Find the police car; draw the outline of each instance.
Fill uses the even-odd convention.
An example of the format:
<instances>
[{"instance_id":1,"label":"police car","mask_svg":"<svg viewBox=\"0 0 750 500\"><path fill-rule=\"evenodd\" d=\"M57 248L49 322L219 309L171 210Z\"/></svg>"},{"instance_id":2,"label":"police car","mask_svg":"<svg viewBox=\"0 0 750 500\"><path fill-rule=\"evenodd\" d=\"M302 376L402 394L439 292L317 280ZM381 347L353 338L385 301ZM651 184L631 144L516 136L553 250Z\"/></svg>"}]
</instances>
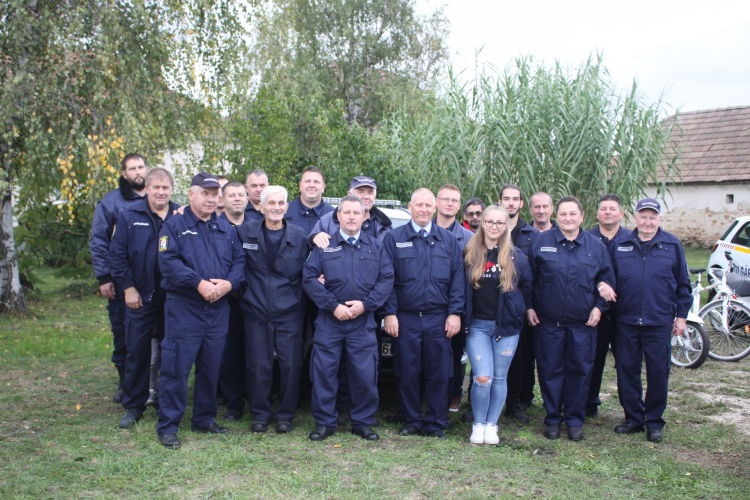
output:
<instances>
[{"instance_id":1,"label":"police car","mask_svg":"<svg viewBox=\"0 0 750 500\"><path fill-rule=\"evenodd\" d=\"M718 241L712 246L712 253L709 260L708 267L712 269L728 269L728 263L725 252L730 254L736 266L735 272L746 278L750 278L750 216L738 217L729 227Z\"/></svg>"}]
</instances>

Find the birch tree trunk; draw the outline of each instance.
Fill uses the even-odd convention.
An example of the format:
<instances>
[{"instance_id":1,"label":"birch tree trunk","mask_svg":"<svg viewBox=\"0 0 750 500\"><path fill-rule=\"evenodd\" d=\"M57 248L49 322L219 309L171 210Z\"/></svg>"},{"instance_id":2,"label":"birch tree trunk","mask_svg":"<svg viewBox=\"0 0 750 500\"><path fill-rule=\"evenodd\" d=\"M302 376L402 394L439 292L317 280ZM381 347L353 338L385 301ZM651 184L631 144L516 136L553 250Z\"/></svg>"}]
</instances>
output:
<instances>
[{"instance_id":1,"label":"birch tree trunk","mask_svg":"<svg viewBox=\"0 0 750 500\"><path fill-rule=\"evenodd\" d=\"M0 214L0 312L26 313L27 307L20 280L13 225L12 192L9 181L0 193L0 202L2 210ZM2 169L0 173L0 178L8 179L10 166L5 154L0 153L2 160Z\"/></svg>"}]
</instances>

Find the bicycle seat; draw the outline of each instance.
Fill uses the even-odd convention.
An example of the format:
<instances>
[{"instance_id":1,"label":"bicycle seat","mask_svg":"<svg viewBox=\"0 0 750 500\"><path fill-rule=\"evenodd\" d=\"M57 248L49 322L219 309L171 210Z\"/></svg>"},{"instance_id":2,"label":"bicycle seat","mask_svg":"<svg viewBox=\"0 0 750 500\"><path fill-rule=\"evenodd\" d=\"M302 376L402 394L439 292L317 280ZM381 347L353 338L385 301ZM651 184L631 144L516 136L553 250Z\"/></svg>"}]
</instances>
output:
<instances>
[{"instance_id":1,"label":"bicycle seat","mask_svg":"<svg viewBox=\"0 0 750 500\"><path fill-rule=\"evenodd\" d=\"M737 296L741 297L750 296L750 279L744 277L736 273L727 273L727 285L734 291ZM718 279L721 279L724 270L718 269L714 271L714 273Z\"/></svg>"},{"instance_id":2,"label":"bicycle seat","mask_svg":"<svg viewBox=\"0 0 750 500\"><path fill-rule=\"evenodd\" d=\"M692 274L696 274L703 273L706 271L706 268L689 268L689 272Z\"/></svg>"}]
</instances>

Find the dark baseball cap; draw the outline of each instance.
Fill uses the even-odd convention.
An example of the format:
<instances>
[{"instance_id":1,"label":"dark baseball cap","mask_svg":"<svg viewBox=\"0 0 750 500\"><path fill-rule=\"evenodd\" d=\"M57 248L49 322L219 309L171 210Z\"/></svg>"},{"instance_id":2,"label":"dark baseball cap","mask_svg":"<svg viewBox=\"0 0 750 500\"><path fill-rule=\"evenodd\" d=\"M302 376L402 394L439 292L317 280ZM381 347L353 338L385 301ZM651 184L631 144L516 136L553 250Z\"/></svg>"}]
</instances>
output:
<instances>
[{"instance_id":1,"label":"dark baseball cap","mask_svg":"<svg viewBox=\"0 0 750 500\"><path fill-rule=\"evenodd\" d=\"M213 175L209 173L201 172L194 176L191 183L191 186L197 186L205 188L220 188L221 186L218 179Z\"/></svg>"},{"instance_id":2,"label":"dark baseball cap","mask_svg":"<svg viewBox=\"0 0 750 500\"><path fill-rule=\"evenodd\" d=\"M642 210L647 209L653 210L659 214L660 214L661 210L660 203L656 200L652 198L644 198L637 203L636 208L636 213Z\"/></svg>"},{"instance_id":3,"label":"dark baseball cap","mask_svg":"<svg viewBox=\"0 0 750 500\"><path fill-rule=\"evenodd\" d=\"M374 188L372 189L377 189L377 187L374 179L366 176L357 176L352 179L350 185L350 189L352 189L364 186L368 186Z\"/></svg>"}]
</instances>

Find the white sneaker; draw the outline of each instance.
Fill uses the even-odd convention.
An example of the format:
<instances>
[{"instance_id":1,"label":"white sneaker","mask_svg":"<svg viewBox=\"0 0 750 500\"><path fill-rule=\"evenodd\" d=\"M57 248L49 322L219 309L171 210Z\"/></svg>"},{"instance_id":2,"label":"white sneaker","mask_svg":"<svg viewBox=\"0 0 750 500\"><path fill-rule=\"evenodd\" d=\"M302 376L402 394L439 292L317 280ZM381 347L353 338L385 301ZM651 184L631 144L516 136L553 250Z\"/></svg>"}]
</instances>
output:
<instances>
[{"instance_id":1,"label":"white sneaker","mask_svg":"<svg viewBox=\"0 0 750 500\"><path fill-rule=\"evenodd\" d=\"M485 424L478 423L474 423L472 429L472 433L470 437L470 443L475 444L481 444L485 443Z\"/></svg>"},{"instance_id":2,"label":"white sneaker","mask_svg":"<svg viewBox=\"0 0 750 500\"><path fill-rule=\"evenodd\" d=\"M485 424L484 440L484 444L495 445L499 443L498 430L497 425L493 424Z\"/></svg>"}]
</instances>

